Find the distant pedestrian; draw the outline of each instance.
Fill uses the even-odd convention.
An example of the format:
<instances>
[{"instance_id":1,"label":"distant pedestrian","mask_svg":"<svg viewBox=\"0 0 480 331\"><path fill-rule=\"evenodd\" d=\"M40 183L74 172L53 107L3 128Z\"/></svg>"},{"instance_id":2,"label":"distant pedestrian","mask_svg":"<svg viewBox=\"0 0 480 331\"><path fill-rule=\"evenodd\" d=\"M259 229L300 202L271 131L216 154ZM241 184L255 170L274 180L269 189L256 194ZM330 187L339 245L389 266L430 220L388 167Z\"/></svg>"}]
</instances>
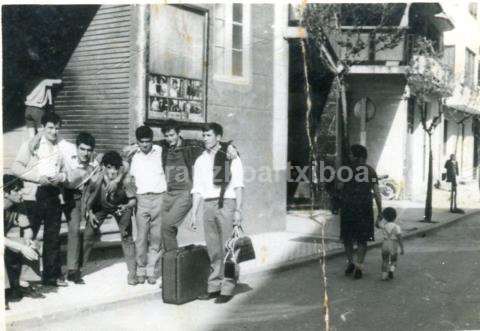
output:
<instances>
[{"instance_id":1,"label":"distant pedestrian","mask_svg":"<svg viewBox=\"0 0 480 331\"><path fill-rule=\"evenodd\" d=\"M370 166L366 164L367 156L367 149L361 145L351 145L351 164L346 169L349 174L348 178L340 178L339 189L341 189L341 212L340 235L344 245L348 264L344 274L348 275L353 274L356 279L362 278L363 265L367 249L367 241L374 241L374 222L373 199L375 199L378 210L378 218L381 218L382 206L381 198L378 187L378 178L374 169ZM354 264L353 258L354 246L355 241L357 244L357 263Z\"/></svg>"},{"instance_id":2,"label":"distant pedestrian","mask_svg":"<svg viewBox=\"0 0 480 331\"><path fill-rule=\"evenodd\" d=\"M377 222L377 226L382 230L383 239L382 246L382 280L393 279L395 270L397 265L398 255L398 249L400 246L400 254L404 255L404 250L401 227L394 222L397 216L396 209L389 207L383 210L383 218Z\"/></svg>"},{"instance_id":3,"label":"distant pedestrian","mask_svg":"<svg viewBox=\"0 0 480 331\"><path fill-rule=\"evenodd\" d=\"M457 211L457 177L459 173L458 163L457 163L455 154L451 154L450 159L446 161L444 168L446 169L446 181L451 184L450 203L450 212L454 212Z\"/></svg>"}]
</instances>

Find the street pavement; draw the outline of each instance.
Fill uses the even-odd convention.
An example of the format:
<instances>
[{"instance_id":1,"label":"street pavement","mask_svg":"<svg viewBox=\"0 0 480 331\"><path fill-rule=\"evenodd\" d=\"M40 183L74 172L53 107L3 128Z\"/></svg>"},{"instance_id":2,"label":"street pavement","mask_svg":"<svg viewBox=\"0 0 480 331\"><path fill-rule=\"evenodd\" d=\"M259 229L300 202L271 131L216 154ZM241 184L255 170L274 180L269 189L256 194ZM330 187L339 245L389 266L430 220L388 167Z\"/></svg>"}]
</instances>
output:
<instances>
[{"instance_id":1,"label":"street pavement","mask_svg":"<svg viewBox=\"0 0 480 331\"><path fill-rule=\"evenodd\" d=\"M327 274L331 330L480 330L480 216L471 215L448 227L406 241L406 254L400 257L398 270L394 279L386 282L380 280L380 252L378 248L369 250L366 261L366 268L363 279L357 280L344 276L344 256L338 256L327 260ZM67 319L30 326L28 330L136 330L140 329L169 330L324 330L324 318L322 314L323 292L320 264L316 261L287 270L270 274L242 276L238 294L228 304L218 305L211 301L205 302L197 301L180 306L162 304L160 294L135 300L93 313L79 314ZM21 330L13 326L8 330Z\"/></svg>"}]
</instances>

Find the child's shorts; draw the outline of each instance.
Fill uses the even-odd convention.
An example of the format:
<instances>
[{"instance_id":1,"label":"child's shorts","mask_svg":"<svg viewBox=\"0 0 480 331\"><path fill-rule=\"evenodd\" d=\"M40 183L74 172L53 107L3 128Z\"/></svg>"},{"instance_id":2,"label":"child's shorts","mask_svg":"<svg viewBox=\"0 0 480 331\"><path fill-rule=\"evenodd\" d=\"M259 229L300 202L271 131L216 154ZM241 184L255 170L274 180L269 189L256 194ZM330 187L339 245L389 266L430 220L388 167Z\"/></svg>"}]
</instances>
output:
<instances>
[{"instance_id":1,"label":"child's shorts","mask_svg":"<svg viewBox=\"0 0 480 331\"><path fill-rule=\"evenodd\" d=\"M31 106L26 106L25 113L25 118L26 126L29 127L33 128L37 128L41 126L41 119L45 112L46 111L42 108Z\"/></svg>"},{"instance_id":2,"label":"child's shorts","mask_svg":"<svg viewBox=\"0 0 480 331\"><path fill-rule=\"evenodd\" d=\"M389 255L397 254L398 248L398 242L394 240L384 240L382 244L382 254L391 254Z\"/></svg>"}]
</instances>

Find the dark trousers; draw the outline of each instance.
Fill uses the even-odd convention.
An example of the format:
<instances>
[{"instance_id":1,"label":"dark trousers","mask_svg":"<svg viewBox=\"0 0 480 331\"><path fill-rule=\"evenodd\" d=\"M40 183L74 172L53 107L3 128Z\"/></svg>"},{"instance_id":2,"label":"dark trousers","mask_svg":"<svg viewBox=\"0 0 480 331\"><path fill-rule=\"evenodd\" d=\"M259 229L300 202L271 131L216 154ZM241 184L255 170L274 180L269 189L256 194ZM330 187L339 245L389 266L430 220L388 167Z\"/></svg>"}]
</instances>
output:
<instances>
[{"instance_id":1,"label":"dark trousers","mask_svg":"<svg viewBox=\"0 0 480 331\"><path fill-rule=\"evenodd\" d=\"M68 223L68 232L67 255L67 270L80 270L81 244L81 234L80 227L82 218L81 215L81 196L70 194L66 194L66 200L65 213Z\"/></svg>"},{"instance_id":2,"label":"dark trousers","mask_svg":"<svg viewBox=\"0 0 480 331\"><path fill-rule=\"evenodd\" d=\"M5 273L5 277L8 281L8 284L10 288L18 287L22 268L23 257L22 257L21 253L12 251L8 249L4 250Z\"/></svg>"},{"instance_id":3,"label":"dark trousers","mask_svg":"<svg viewBox=\"0 0 480 331\"><path fill-rule=\"evenodd\" d=\"M161 231L163 243L165 252L171 250L178 248L177 235L179 227L192 206L192 202L191 195L189 190L173 190L175 191L166 192L164 196L162 216L162 231Z\"/></svg>"},{"instance_id":4,"label":"dark trousers","mask_svg":"<svg viewBox=\"0 0 480 331\"><path fill-rule=\"evenodd\" d=\"M43 264L43 272L42 276L43 280L55 280L62 276L60 254L60 240L59 236L60 232L62 208L58 196L60 192L56 187L39 187L36 196L36 202L32 202L26 203L27 215L32 226L34 237L36 237L43 221L44 228L43 241L43 252L42 256Z\"/></svg>"},{"instance_id":5,"label":"dark trousers","mask_svg":"<svg viewBox=\"0 0 480 331\"><path fill-rule=\"evenodd\" d=\"M120 216L114 215L114 216L119 228L121 237L122 248L128 271L129 277L134 277L136 274L136 266L135 247L132 234L132 223L131 219L132 215L132 209L129 209ZM105 211L99 211L95 213L95 215L99 221L98 227L94 228L87 222L84 233L83 256L83 265L85 265L88 261L95 242L99 240L101 235L100 231L100 227L105 219L110 214Z\"/></svg>"}]
</instances>

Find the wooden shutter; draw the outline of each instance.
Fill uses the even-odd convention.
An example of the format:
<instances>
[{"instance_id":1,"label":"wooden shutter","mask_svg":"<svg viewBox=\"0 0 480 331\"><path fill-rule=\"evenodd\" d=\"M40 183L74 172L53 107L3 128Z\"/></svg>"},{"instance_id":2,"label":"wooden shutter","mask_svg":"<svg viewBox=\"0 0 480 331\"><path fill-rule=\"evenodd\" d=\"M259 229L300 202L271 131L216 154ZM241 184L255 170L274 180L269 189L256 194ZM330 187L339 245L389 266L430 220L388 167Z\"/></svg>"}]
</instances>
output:
<instances>
[{"instance_id":1,"label":"wooden shutter","mask_svg":"<svg viewBox=\"0 0 480 331\"><path fill-rule=\"evenodd\" d=\"M55 100L55 110L62 118L62 135L66 138L73 141L78 131L88 131L96 138L98 150L103 151L111 149L119 149L128 143L129 125L130 55L131 5L105 5L100 7L80 41L64 70L62 75L64 87Z\"/></svg>"}]
</instances>

